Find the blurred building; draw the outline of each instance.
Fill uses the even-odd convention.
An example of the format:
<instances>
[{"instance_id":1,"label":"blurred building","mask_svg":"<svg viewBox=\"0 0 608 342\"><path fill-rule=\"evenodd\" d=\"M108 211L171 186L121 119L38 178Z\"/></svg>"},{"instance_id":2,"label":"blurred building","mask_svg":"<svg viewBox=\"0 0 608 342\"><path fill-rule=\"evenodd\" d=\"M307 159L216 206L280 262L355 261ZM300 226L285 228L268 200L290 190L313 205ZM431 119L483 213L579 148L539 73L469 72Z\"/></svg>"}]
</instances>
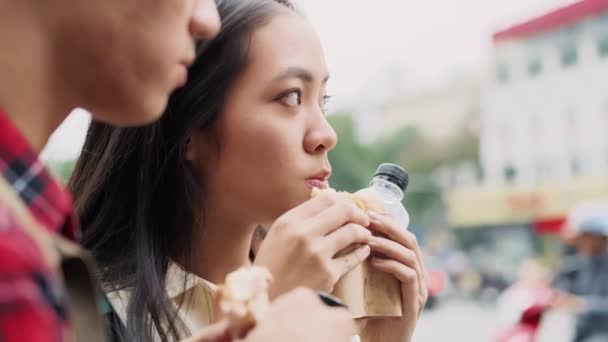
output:
<instances>
[{"instance_id":1,"label":"blurred building","mask_svg":"<svg viewBox=\"0 0 608 342\"><path fill-rule=\"evenodd\" d=\"M384 135L388 135L406 126L415 126L430 142L437 143L446 142L463 129L476 129L476 127L462 127L467 122L475 124L478 120L480 101L480 80L478 74L470 75L464 74L453 78L442 84L429 89L416 92L411 92L394 98L386 104L381 114L381 129Z\"/></svg>"},{"instance_id":2,"label":"blurred building","mask_svg":"<svg viewBox=\"0 0 608 342\"><path fill-rule=\"evenodd\" d=\"M583 0L555 10L493 34L493 49L492 72L481 87L480 160L483 171L483 184L460 187L448 192L445 197L448 221L461 241L461 245L479 260L490 260L512 275L524 259L538 253L556 257L559 252L559 244L555 238L545 235L559 232L569 211L583 201L608 198L608 0Z\"/></svg>"},{"instance_id":3,"label":"blurred building","mask_svg":"<svg viewBox=\"0 0 608 342\"><path fill-rule=\"evenodd\" d=\"M562 180L577 176L602 175L608 173L608 32L608 0L583 0L493 34L493 76L483 88L481 131L481 160L486 184L510 184L531 185L554 180Z\"/></svg>"},{"instance_id":4,"label":"blurred building","mask_svg":"<svg viewBox=\"0 0 608 342\"><path fill-rule=\"evenodd\" d=\"M358 140L363 143L370 143L384 136L385 132L384 129L385 125L382 118L387 104L394 98L404 93L409 93L411 85L417 83L410 78L406 70L395 66L389 66L369 79L353 98L349 99L347 103L337 104L337 107L345 110L352 115L355 125Z\"/></svg>"},{"instance_id":5,"label":"blurred building","mask_svg":"<svg viewBox=\"0 0 608 342\"><path fill-rule=\"evenodd\" d=\"M341 105L352 113L355 121L359 140L364 143L370 143L380 138L388 136L407 126L416 127L431 143L442 143L451 138L463 129L474 129L476 134L478 130L480 99L480 80L479 73L460 73L439 84L435 84L423 86L405 70L395 67L389 67L369 80L357 96L349 101L349 105ZM471 123L475 127L462 127L467 123Z\"/></svg>"}]
</instances>

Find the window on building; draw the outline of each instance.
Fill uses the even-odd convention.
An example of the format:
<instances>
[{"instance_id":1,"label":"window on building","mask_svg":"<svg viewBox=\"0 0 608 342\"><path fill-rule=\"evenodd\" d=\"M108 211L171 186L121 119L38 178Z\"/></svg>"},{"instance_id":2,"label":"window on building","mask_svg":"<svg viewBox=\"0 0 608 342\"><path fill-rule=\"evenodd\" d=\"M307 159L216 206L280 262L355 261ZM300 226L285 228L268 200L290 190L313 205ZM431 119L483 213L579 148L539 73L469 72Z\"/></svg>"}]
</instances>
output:
<instances>
[{"instance_id":1,"label":"window on building","mask_svg":"<svg viewBox=\"0 0 608 342\"><path fill-rule=\"evenodd\" d=\"M572 175L578 175L581 171L582 169L581 160L577 158L573 158L570 162L570 171Z\"/></svg>"},{"instance_id":2,"label":"window on building","mask_svg":"<svg viewBox=\"0 0 608 342\"><path fill-rule=\"evenodd\" d=\"M598 38L597 43L597 48L598 54L601 58L605 58L608 57L608 35Z\"/></svg>"},{"instance_id":3,"label":"window on building","mask_svg":"<svg viewBox=\"0 0 608 342\"><path fill-rule=\"evenodd\" d=\"M533 77L537 76L538 75L542 72L542 62L540 58L531 58L533 59L529 60L527 70L529 75Z\"/></svg>"},{"instance_id":4,"label":"window on building","mask_svg":"<svg viewBox=\"0 0 608 342\"><path fill-rule=\"evenodd\" d=\"M499 64L497 68L496 75L497 81L499 84L503 84L508 82L509 78L509 70L507 65L505 64Z\"/></svg>"},{"instance_id":5,"label":"window on building","mask_svg":"<svg viewBox=\"0 0 608 342\"><path fill-rule=\"evenodd\" d=\"M549 161L540 159L537 163L536 166L536 178L537 182L541 182L541 183L551 179L554 175L553 173L554 171L552 167L552 165Z\"/></svg>"},{"instance_id":6,"label":"window on building","mask_svg":"<svg viewBox=\"0 0 608 342\"><path fill-rule=\"evenodd\" d=\"M508 183L512 182L516 179L517 175L517 170L511 165L507 165L504 169L503 174L504 172L504 178Z\"/></svg>"},{"instance_id":7,"label":"window on building","mask_svg":"<svg viewBox=\"0 0 608 342\"><path fill-rule=\"evenodd\" d=\"M571 108L567 108L565 112L567 134L571 137L577 134L578 130L578 126L575 109Z\"/></svg>"},{"instance_id":8,"label":"window on building","mask_svg":"<svg viewBox=\"0 0 608 342\"><path fill-rule=\"evenodd\" d=\"M578 51L576 46L572 44L573 45L567 45L563 47L562 48L560 52L561 58L561 63L563 67L570 67L574 65L578 62Z\"/></svg>"}]
</instances>

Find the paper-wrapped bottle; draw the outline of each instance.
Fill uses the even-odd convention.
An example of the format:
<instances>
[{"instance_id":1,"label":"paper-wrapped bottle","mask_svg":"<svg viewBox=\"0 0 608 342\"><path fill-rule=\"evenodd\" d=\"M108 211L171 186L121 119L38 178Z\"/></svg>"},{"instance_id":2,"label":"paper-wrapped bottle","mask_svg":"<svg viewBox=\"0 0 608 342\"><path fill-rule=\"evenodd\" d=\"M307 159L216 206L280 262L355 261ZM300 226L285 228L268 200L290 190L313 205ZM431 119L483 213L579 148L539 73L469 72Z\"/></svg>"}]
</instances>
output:
<instances>
[{"instance_id":1,"label":"paper-wrapped bottle","mask_svg":"<svg viewBox=\"0 0 608 342\"><path fill-rule=\"evenodd\" d=\"M355 318L388 317L398 317L402 316L401 297L401 284L394 276L378 270L371 265L370 261L366 260L351 271L343 276L336 285L332 294L344 301ZM370 187L357 192L353 197L356 203L366 211L370 210L383 214L392 215L400 227L407 229L409 222L409 216L402 202L405 190L409 182L409 177L403 168L394 164L382 164L378 168L372 180Z\"/></svg>"}]
</instances>

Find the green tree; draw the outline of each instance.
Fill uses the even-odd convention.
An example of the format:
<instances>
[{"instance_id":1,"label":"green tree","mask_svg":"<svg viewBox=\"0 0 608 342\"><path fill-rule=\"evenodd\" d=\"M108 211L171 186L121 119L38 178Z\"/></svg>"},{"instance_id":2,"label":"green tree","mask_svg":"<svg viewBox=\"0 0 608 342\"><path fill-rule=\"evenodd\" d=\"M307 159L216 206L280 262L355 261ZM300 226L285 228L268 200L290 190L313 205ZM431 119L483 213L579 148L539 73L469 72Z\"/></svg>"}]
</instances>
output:
<instances>
[{"instance_id":1,"label":"green tree","mask_svg":"<svg viewBox=\"0 0 608 342\"><path fill-rule=\"evenodd\" d=\"M362 188L369 182L370 175L373 171L370 166L365 160L367 157L367 150L356 141L355 130L351 117L345 114L337 114L329 117L329 121L337 133L339 144L329 154L329 158L332 165L333 172L332 181L332 187L338 189L352 192Z\"/></svg>"}]
</instances>

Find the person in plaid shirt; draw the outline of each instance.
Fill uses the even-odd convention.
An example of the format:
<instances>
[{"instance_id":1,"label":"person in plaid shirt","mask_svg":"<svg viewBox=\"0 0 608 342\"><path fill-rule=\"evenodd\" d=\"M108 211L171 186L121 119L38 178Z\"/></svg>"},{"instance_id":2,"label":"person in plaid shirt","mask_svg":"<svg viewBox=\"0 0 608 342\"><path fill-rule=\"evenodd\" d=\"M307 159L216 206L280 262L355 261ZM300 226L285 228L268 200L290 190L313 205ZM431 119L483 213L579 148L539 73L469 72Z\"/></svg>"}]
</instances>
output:
<instances>
[{"instance_id":1,"label":"person in plaid shirt","mask_svg":"<svg viewBox=\"0 0 608 342\"><path fill-rule=\"evenodd\" d=\"M219 19L214 0L100 0L78 1L56 0L0 0L0 144L0 342L104 341L106 334L97 303L99 299L90 257L75 244L78 234L70 196L50 175L37 156L51 134L74 108L81 107L91 111L94 119L120 126L143 125L159 118L172 91L187 81L187 68L194 58L194 38L212 38L219 30ZM298 289L278 299L271 307L264 321L258 324L248 342L348 340L355 330L347 311L325 308L312 291ZM221 322L203 331L188 342L216 342L229 341L227 325Z\"/></svg>"},{"instance_id":2,"label":"person in plaid shirt","mask_svg":"<svg viewBox=\"0 0 608 342\"><path fill-rule=\"evenodd\" d=\"M59 340L64 333L62 326L66 317L66 310L61 290L53 278L52 271L43 261L37 247L23 230L19 228L19 224L7 206L0 202L0 275L0 341L46 341ZM6 182L14 189L35 219L45 228L52 232L62 235L71 240L75 239L76 229L70 198L50 176L26 140L11 122L5 113L0 110L0 171ZM41 329L22 329L25 325L33 327L33 323L41 324Z\"/></svg>"},{"instance_id":3,"label":"person in plaid shirt","mask_svg":"<svg viewBox=\"0 0 608 342\"><path fill-rule=\"evenodd\" d=\"M140 125L156 120L162 112L170 93L186 81L188 67L195 57L194 39L213 37L219 31L219 19L214 0L183 0L167 1L135 0L101 0L79 1L51 0L0 0L0 114L0 341L56 341L75 340L102 341L105 328L96 307L97 291L91 273L91 263L88 256L72 242L79 237L70 196L49 174L38 155L51 134L74 108L81 107L92 111L94 119L118 125Z\"/></svg>"}]
</instances>

